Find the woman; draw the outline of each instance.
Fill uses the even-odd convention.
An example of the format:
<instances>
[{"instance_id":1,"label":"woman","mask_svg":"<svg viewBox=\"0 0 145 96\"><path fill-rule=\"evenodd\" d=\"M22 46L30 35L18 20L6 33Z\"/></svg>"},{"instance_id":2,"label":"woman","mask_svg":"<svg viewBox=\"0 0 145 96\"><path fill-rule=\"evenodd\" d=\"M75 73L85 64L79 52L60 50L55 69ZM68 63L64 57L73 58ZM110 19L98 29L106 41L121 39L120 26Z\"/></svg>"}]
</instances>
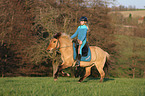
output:
<instances>
[{"instance_id":1,"label":"woman","mask_svg":"<svg viewBox=\"0 0 145 96\"><path fill-rule=\"evenodd\" d=\"M82 49L86 43L87 41L87 32L89 28L88 28L87 24L88 20L87 17L84 16L80 18L80 24L82 24L78 27L76 32L71 36L71 40L72 39L77 36L78 39L77 39L79 43L78 53L76 65L79 66L80 66L80 61L82 54Z\"/></svg>"}]
</instances>

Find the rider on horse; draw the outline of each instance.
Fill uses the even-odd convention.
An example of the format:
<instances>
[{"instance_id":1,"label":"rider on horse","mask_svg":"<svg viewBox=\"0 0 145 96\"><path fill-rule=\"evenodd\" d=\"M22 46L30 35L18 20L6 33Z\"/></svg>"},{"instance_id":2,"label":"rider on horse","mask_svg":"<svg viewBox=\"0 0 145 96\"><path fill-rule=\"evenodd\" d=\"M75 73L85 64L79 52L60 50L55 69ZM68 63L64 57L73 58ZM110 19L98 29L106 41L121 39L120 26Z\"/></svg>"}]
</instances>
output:
<instances>
[{"instance_id":1,"label":"rider on horse","mask_svg":"<svg viewBox=\"0 0 145 96\"><path fill-rule=\"evenodd\" d=\"M75 33L71 36L71 40L72 39L77 36L77 39L79 44L78 53L76 65L79 66L80 66L80 61L82 54L82 49L86 43L87 41L87 32L89 29L87 25L88 20L87 17L83 16L82 16L79 21L80 21L80 25L81 24L77 29Z\"/></svg>"}]
</instances>

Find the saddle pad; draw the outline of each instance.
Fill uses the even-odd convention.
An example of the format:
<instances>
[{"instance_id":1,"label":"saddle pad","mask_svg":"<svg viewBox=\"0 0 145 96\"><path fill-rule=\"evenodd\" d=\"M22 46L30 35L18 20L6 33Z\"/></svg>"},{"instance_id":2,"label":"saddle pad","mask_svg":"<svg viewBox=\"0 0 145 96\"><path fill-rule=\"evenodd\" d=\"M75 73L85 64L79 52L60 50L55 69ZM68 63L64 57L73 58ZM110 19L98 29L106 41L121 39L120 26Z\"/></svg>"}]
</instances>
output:
<instances>
[{"instance_id":1,"label":"saddle pad","mask_svg":"<svg viewBox=\"0 0 145 96\"><path fill-rule=\"evenodd\" d=\"M89 46L88 48L88 52L87 56L82 56L80 61L89 61L87 62L91 61L91 52ZM76 59L77 53L76 52L75 43L73 43L73 57L75 61Z\"/></svg>"}]
</instances>

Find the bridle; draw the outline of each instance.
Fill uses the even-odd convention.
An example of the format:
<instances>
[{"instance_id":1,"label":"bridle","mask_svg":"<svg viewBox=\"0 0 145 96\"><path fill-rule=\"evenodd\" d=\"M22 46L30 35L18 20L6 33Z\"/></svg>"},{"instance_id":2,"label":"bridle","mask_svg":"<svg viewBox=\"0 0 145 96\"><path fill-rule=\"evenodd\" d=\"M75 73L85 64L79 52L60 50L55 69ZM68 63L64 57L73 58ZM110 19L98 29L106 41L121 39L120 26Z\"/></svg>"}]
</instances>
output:
<instances>
[{"instance_id":1,"label":"bridle","mask_svg":"<svg viewBox=\"0 0 145 96\"><path fill-rule=\"evenodd\" d=\"M57 39L57 43L55 48L54 48L58 53L60 49L63 48L71 47L72 46L68 46L60 47L60 43L59 39Z\"/></svg>"}]
</instances>

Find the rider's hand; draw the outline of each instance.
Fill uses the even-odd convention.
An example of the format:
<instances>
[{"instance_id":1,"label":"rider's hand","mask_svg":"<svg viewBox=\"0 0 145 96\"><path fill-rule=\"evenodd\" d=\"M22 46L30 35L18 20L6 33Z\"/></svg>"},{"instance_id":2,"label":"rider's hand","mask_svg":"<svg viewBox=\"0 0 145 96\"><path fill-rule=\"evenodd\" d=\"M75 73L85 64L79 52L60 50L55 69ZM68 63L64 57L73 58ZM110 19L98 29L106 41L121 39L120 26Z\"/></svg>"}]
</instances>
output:
<instances>
[{"instance_id":1,"label":"rider's hand","mask_svg":"<svg viewBox=\"0 0 145 96\"><path fill-rule=\"evenodd\" d=\"M79 41L79 44L82 44L82 41Z\"/></svg>"}]
</instances>

